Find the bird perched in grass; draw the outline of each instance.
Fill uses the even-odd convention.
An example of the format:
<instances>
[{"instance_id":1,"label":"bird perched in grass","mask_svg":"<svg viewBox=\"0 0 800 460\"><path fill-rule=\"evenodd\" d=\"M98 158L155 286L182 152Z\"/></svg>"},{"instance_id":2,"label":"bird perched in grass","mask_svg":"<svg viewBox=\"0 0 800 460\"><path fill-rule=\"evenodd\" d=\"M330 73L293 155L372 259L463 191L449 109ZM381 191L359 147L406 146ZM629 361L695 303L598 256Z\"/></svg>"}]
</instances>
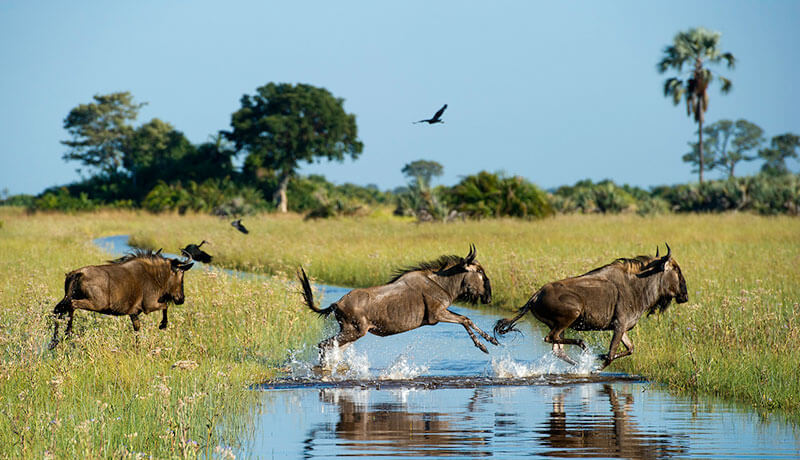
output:
<instances>
[{"instance_id":1,"label":"bird perched in grass","mask_svg":"<svg viewBox=\"0 0 800 460\"><path fill-rule=\"evenodd\" d=\"M231 225L241 232L245 234L248 234L249 232L245 226L241 223L241 219L234 220L236 221L231 222Z\"/></svg>"},{"instance_id":2,"label":"bird perched in grass","mask_svg":"<svg viewBox=\"0 0 800 460\"><path fill-rule=\"evenodd\" d=\"M448 106L447 104L444 104L435 114L432 118L428 119L425 119L414 122L415 124L418 123L427 122L428 124L443 123L444 123L441 119L441 117L444 112Z\"/></svg>"},{"instance_id":3,"label":"bird perched in grass","mask_svg":"<svg viewBox=\"0 0 800 460\"><path fill-rule=\"evenodd\" d=\"M210 244L208 241L204 240L199 244L188 244L185 248L181 249L181 253L185 256L190 258L196 261L204 263L210 263L212 260L212 256L207 253L199 248L204 244Z\"/></svg>"}]
</instances>

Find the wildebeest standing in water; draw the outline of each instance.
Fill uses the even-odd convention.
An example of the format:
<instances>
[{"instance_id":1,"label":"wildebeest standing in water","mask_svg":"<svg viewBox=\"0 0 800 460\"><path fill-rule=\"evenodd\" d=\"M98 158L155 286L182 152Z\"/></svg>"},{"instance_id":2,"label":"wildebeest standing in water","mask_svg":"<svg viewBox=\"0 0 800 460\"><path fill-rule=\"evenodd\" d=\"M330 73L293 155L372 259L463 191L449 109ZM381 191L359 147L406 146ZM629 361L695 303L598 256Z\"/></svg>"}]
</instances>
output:
<instances>
[{"instance_id":1,"label":"wildebeest standing in water","mask_svg":"<svg viewBox=\"0 0 800 460\"><path fill-rule=\"evenodd\" d=\"M633 328L644 313L650 314L665 310L674 298L680 304L688 301L686 284L679 265L671 256L671 250L667 244L668 253L662 257L642 256L631 259L622 258L580 276L549 283L536 292L512 319L500 319L494 327L495 333L504 334L514 329L513 325L528 311L551 329L544 341L553 344L553 351L555 355L571 364L576 364L563 350L564 344L577 345L586 350L583 340L563 338L564 331L568 328L579 331L608 330L614 331L607 355L601 355L604 368L615 359L632 354L634 347L626 332ZM620 341L626 348L625 352L616 354Z\"/></svg>"},{"instance_id":2,"label":"wildebeest standing in water","mask_svg":"<svg viewBox=\"0 0 800 460\"><path fill-rule=\"evenodd\" d=\"M53 313L59 318L69 315L65 336L70 334L76 308L112 315L130 315L134 331L138 331L140 327L139 314L162 310L163 314L159 329L167 328L167 309L169 303L183 304L185 299L183 286L184 274L194 264L176 259L166 258L160 254L161 250L154 252L147 250L137 250L107 264L82 267L67 274L65 281L65 296L55 307ZM50 349L58 344L58 321L56 321Z\"/></svg>"},{"instance_id":3,"label":"wildebeest standing in water","mask_svg":"<svg viewBox=\"0 0 800 460\"><path fill-rule=\"evenodd\" d=\"M388 284L360 289L354 289L323 310L315 306L310 284L304 270L300 268L298 275L303 288L303 298L309 308L323 316L334 313L340 328L340 333L319 343L320 365L327 365L326 353L336 345L343 348L370 332L379 336L387 336L412 330L424 325L432 325L442 322L462 324L477 348L488 353L487 349L474 334L473 330L491 343L497 345L497 341L474 324L469 318L449 311L448 306L457 301L491 303L491 284L481 265L475 260L476 251L473 245L466 258L453 255L445 255L434 261L421 263L414 267L399 271Z\"/></svg>"}]
</instances>

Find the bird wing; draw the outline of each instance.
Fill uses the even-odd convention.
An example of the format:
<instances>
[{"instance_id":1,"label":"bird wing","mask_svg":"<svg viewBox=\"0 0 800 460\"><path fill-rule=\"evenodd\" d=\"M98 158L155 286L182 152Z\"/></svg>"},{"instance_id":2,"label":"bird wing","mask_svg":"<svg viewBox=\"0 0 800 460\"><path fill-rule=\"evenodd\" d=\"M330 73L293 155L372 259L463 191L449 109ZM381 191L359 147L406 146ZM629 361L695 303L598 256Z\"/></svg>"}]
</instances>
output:
<instances>
[{"instance_id":1,"label":"bird wing","mask_svg":"<svg viewBox=\"0 0 800 460\"><path fill-rule=\"evenodd\" d=\"M444 106L438 110L435 114L433 118L434 120L438 120L442 115L448 106L447 104L444 104Z\"/></svg>"}]
</instances>

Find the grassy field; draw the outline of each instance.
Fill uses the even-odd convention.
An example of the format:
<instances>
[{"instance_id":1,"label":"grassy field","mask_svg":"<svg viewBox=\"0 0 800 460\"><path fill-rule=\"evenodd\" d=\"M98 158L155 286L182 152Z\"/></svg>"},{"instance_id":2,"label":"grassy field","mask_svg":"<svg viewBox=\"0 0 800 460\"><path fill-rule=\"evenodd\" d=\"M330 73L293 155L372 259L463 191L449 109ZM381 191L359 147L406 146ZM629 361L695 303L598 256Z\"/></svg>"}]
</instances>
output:
<instances>
[{"instance_id":1,"label":"grassy field","mask_svg":"<svg viewBox=\"0 0 800 460\"><path fill-rule=\"evenodd\" d=\"M46 350L53 328L49 313L63 294L64 273L78 266L101 263L109 257L91 243L95 237L159 228L165 221L178 228L187 220L129 213L27 216L18 211L0 208L0 421L0 458L110 458L224 456L252 428L248 424L261 396L247 387L274 375L288 348L297 348L318 338L322 323L301 308L295 288L282 281L239 281L212 271L189 271L185 281L186 304L171 307L169 329L158 331L159 313L143 317L141 332L134 335L128 317L111 317L80 311L76 315L74 336L52 351Z\"/></svg>"},{"instance_id":2,"label":"grassy field","mask_svg":"<svg viewBox=\"0 0 800 460\"><path fill-rule=\"evenodd\" d=\"M264 216L245 219L250 235L238 234L226 221L207 216L167 217L159 227L140 230L132 235L137 244L174 250L189 242L213 241L208 249L216 258L216 262L229 267L287 276L300 264L317 280L347 286L363 286L386 282L394 269L448 253L467 254L469 243L477 244L479 258L492 281L495 302L503 308L516 309L541 285L552 280L577 275L621 257L655 252L656 245L669 242L687 280L690 303L672 306L664 315L644 318L630 335L637 348L634 356L614 362L609 370L637 373L681 391L697 391L747 403L764 412L783 410L796 421L800 418L800 236L800 219L785 217L762 217L746 214L719 215L672 215L643 218L631 215L607 216L563 216L536 222L509 220L419 225L387 218L343 219L304 221L298 216ZM592 343L606 347L610 337L607 333L583 333Z\"/></svg>"}]
</instances>

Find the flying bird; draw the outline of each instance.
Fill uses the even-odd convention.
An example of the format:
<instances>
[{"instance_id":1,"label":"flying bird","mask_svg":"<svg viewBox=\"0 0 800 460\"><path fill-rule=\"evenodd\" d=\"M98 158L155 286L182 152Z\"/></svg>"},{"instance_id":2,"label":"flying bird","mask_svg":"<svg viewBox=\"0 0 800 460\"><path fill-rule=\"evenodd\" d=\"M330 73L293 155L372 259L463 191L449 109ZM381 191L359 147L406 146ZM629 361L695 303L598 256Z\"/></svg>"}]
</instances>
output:
<instances>
[{"instance_id":1,"label":"flying bird","mask_svg":"<svg viewBox=\"0 0 800 460\"><path fill-rule=\"evenodd\" d=\"M210 244L208 241L204 240L198 245L196 244L188 244L185 248L181 249L181 253L185 256L190 258L196 261L204 263L210 263L212 260L212 256L207 253L200 248L202 245L207 243Z\"/></svg>"},{"instance_id":2,"label":"flying bird","mask_svg":"<svg viewBox=\"0 0 800 460\"><path fill-rule=\"evenodd\" d=\"M231 222L231 225L241 232L245 234L248 234L249 232L241 222L241 219L234 220L236 221Z\"/></svg>"},{"instance_id":3,"label":"flying bird","mask_svg":"<svg viewBox=\"0 0 800 460\"><path fill-rule=\"evenodd\" d=\"M443 123L444 123L441 119L441 117L444 112L448 106L447 104L444 104L435 114L432 118L428 119L425 119L414 122L416 125L416 123L427 122L428 124Z\"/></svg>"}]
</instances>

